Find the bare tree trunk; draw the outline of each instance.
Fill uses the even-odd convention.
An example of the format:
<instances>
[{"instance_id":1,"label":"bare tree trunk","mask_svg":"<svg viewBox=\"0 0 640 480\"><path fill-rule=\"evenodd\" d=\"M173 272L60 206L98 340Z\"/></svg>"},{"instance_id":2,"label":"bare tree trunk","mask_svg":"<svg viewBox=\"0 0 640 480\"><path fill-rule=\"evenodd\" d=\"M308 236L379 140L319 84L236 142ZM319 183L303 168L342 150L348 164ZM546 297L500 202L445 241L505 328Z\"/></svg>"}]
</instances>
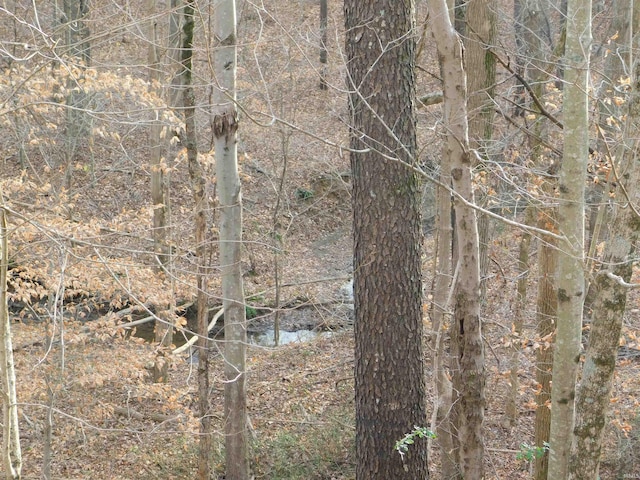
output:
<instances>
[{"instance_id":1,"label":"bare tree trunk","mask_svg":"<svg viewBox=\"0 0 640 480\"><path fill-rule=\"evenodd\" d=\"M11 322L8 312L7 284L8 274L8 235L5 208L1 189L0 192L0 245L0 336L0 370L2 374L0 383L3 411L3 427L2 464L6 480L16 480L21 478L22 458L19 433L18 412L18 406L16 390L16 381L11 332L10 328Z\"/></svg>"},{"instance_id":2,"label":"bare tree trunk","mask_svg":"<svg viewBox=\"0 0 640 480\"><path fill-rule=\"evenodd\" d=\"M179 108L183 106L182 94L182 90L184 70L182 64L182 52L181 48L182 44L181 37L182 37L183 9L182 0L171 0L171 10L169 16L169 31L168 46L166 58L169 64L168 69L169 72L176 72L171 77L170 84L167 90L168 106L175 108Z\"/></svg>"},{"instance_id":3,"label":"bare tree trunk","mask_svg":"<svg viewBox=\"0 0 640 480\"><path fill-rule=\"evenodd\" d=\"M554 178L557 169L554 158L545 153L543 144L548 135L548 121L540 112L537 103L527 99L527 95L535 96L540 101L544 101L545 85L549 80L549 58L552 50L550 26L548 16L551 11L548 0L515 0L514 5L516 43L518 48L517 71L529 84L532 91L526 94L523 85L519 90L516 113L524 116L524 111L537 112L532 128L534 135L530 136L528 141L531 151L531 157L537 169L549 171L550 175L540 188L547 198L553 198L556 185ZM536 311L537 335L540 348L536 350L536 380L539 388L536 395L535 432L535 445L543 449L549 440L550 414L549 410L553 348L552 336L554 329L557 301L554 281L557 268L556 242L551 238L542 237L538 247L538 267ZM527 208L525 223L557 233L557 217L555 207L533 201ZM548 454L535 458L534 473L536 480L547 480ZM517 332L525 312L520 312L516 317L514 328ZM519 367L514 360L511 369L512 378L517 382L517 375L513 372ZM519 279L519 295L523 295L524 279ZM524 232L521 248L530 241ZM512 383L512 394L517 393ZM515 397L509 401L515 406ZM519 302L519 310L525 305Z\"/></svg>"},{"instance_id":4,"label":"bare tree trunk","mask_svg":"<svg viewBox=\"0 0 640 480\"><path fill-rule=\"evenodd\" d=\"M211 418L209 412L209 354L206 261L206 204L204 172L198 158L197 132L196 127L195 93L192 82L195 0L187 0L183 8L181 74L182 98L185 123L185 130L182 142L186 148L195 206L195 235L197 267L196 279L197 293L197 324L198 340L196 344L198 349L198 398L200 421L198 476L199 480L209 480L211 472Z\"/></svg>"},{"instance_id":5,"label":"bare tree trunk","mask_svg":"<svg viewBox=\"0 0 640 480\"><path fill-rule=\"evenodd\" d=\"M453 480L460 477L458 451L457 433L452 414L453 398L452 385L446 367L446 361L447 353L444 347L447 336L446 325L450 322L451 314L451 290L453 286L453 278L451 254L452 240L451 196L450 191L442 186L438 186L436 199L437 203L437 215L436 228L437 234L436 269L434 281L433 298L431 309L432 331L430 344L432 352L432 372L435 389L434 401L435 421L435 430L432 424L432 429L437 435L437 442L440 448L442 478ZM450 183L450 166L448 162L442 162L440 170L440 180L444 183Z\"/></svg>"},{"instance_id":6,"label":"bare tree trunk","mask_svg":"<svg viewBox=\"0 0 640 480\"><path fill-rule=\"evenodd\" d=\"M241 264L242 242L242 208L241 185L238 169L237 154L237 140L238 114L236 106L237 43L236 32L236 0L222 0L217 6L214 24L214 33L219 42L214 59L214 70L217 83L214 89L214 141L218 195L220 203L220 265L222 272L222 284L223 306L225 313L225 373L227 382L225 386L225 434L226 478L230 480L247 480L250 474L248 459L246 388L246 316Z\"/></svg>"},{"instance_id":7,"label":"bare tree trunk","mask_svg":"<svg viewBox=\"0 0 640 480\"><path fill-rule=\"evenodd\" d=\"M168 244L166 238L166 218L167 208L165 196L164 168L160 161L162 153L160 111L152 111L154 117L151 121L149 133L151 182L151 193L153 208L153 235L155 256L154 261L154 268L157 273L163 272L168 261ZM150 90L156 94L161 95L158 85L160 74L160 61L157 49L158 42L157 25L155 18L148 22L147 38L148 42L148 67ZM172 345L173 335L173 329L169 322L170 316L159 312L158 316L162 321L156 321L155 328L155 340L166 347ZM154 365L154 382L168 382L168 373L169 361L162 351ZM156 0L147 0L147 11L154 18L156 9Z\"/></svg>"},{"instance_id":8,"label":"bare tree trunk","mask_svg":"<svg viewBox=\"0 0 640 480\"><path fill-rule=\"evenodd\" d=\"M348 0L344 3L349 94L351 163L353 183L354 285L355 329L356 478L361 480L428 479L427 441L419 438L402 457L394 451L394 444L416 426L424 427L427 423L422 342L421 285L419 188L415 174L409 166L415 161L416 147L415 86L415 39L413 35L414 20L411 1L377 0Z\"/></svg>"},{"instance_id":9,"label":"bare tree trunk","mask_svg":"<svg viewBox=\"0 0 640 480\"><path fill-rule=\"evenodd\" d=\"M603 266L596 278L596 297L593 307L593 314L585 363L576 402L576 418L569 472L569 480L597 479L599 467L603 435L609 403L620 335L627 299L628 287L633 271L637 241L640 236L639 217L636 209L640 203L640 146L639 142L640 122L640 90L637 85L640 74L640 62L635 58L632 67L632 92L627 101L627 121L623 142L611 162L621 159L618 168L623 174L615 180L622 181L626 192L616 191L617 206L614 219L611 225L611 237L605 247ZM634 33L634 39L625 38L629 43L629 54L637 48L640 37L635 31L640 22L640 6L634 2L617 12L632 22L633 27L625 31Z\"/></svg>"},{"instance_id":10,"label":"bare tree trunk","mask_svg":"<svg viewBox=\"0 0 640 480\"><path fill-rule=\"evenodd\" d=\"M484 356L480 317L480 292L479 251L477 222L474 210L454 198L455 230L457 241L457 260L454 293L454 316L452 324L452 349L457 352L457 363L454 367L453 387L459 391L459 404L456 414L460 447L460 465L464 480L478 480L484 477L484 442L482 432L485 403L485 379ZM430 15L433 20L432 27L442 65L445 125L448 133L444 161L450 161L453 188L456 193L470 203L474 202L470 168L476 163L475 153L469 148L466 100L466 77L462 61L462 45L451 23L445 0L429 2Z\"/></svg>"},{"instance_id":11,"label":"bare tree trunk","mask_svg":"<svg viewBox=\"0 0 640 480\"><path fill-rule=\"evenodd\" d=\"M90 45L89 41L90 31L85 20L89 8L87 0L63 0L63 8L62 12L64 16L65 30L65 41L64 43L67 48L67 55L81 59L85 66L89 66L91 58Z\"/></svg>"},{"instance_id":12,"label":"bare tree trunk","mask_svg":"<svg viewBox=\"0 0 640 480\"><path fill-rule=\"evenodd\" d=\"M66 98L67 107L66 112L65 165L64 187L68 192L71 188L74 158L80 143L91 135L90 118L86 111L89 105L89 97L81 84L70 75L67 84L68 94ZM85 18L88 13L88 2L84 0L63 0L63 27L65 54L70 58L74 58L83 67L89 67L91 58L90 52L89 31Z\"/></svg>"},{"instance_id":13,"label":"bare tree trunk","mask_svg":"<svg viewBox=\"0 0 640 480\"><path fill-rule=\"evenodd\" d=\"M465 56L465 70L472 73L468 77L468 92L467 109L468 113L470 148L478 151L480 162L487 157L487 145L493 134L494 103L493 99L495 88L496 59L490 49L495 44L496 24L495 2L491 0L472 0L466 4L466 34L464 38ZM486 215L479 215L478 221L479 241L480 252L479 257L481 281L481 296L483 300L486 295L486 279L489 263L490 221ZM480 206L487 202L483 193L477 200Z\"/></svg>"},{"instance_id":14,"label":"bare tree trunk","mask_svg":"<svg viewBox=\"0 0 640 480\"><path fill-rule=\"evenodd\" d=\"M531 233L523 230L519 248L517 270L517 279L516 296L514 308L510 345L509 371L509 395L506 402L505 412L511 426L513 427L517 424L518 414L519 376L522 335L527 309L527 302L530 265ZM535 212L530 204L525 211L525 225L533 225Z\"/></svg>"},{"instance_id":15,"label":"bare tree trunk","mask_svg":"<svg viewBox=\"0 0 640 480\"><path fill-rule=\"evenodd\" d=\"M567 479L570 452L574 423L574 409L575 391L581 341L582 316L585 293L584 260L584 218L586 174L589 153L588 118L589 59L591 44L591 0L569 0L567 13L566 62L563 111L564 115L564 150L559 182L559 202L558 219L559 231L568 239L560 245L557 281L558 313L553 369L550 442L549 479Z\"/></svg>"},{"instance_id":16,"label":"bare tree trunk","mask_svg":"<svg viewBox=\"0 0 640 480\"><path fill-rule=\"evenodd\" d=\"M153 208L153 233L155 260L154 269L159 273L166 267L168 260L168 250L166 226L167 207L165 197L164 167L161 163L162 152L160 112L156 110L152 113L154 117L151 121L149 135L150 151L151 193ZM155 18L156 8L156 0L148 0L146 11L153 17L148 22L147 38L149 43L148 48L148 67L150 90L159 96L162 94L159 88L161 65L158 50L157 22Z\"/></svg>"},{"instance_id":17,"label":"bare tree trunk","mask_svg":"<svg viewBox=\"0 0 640 480\"><path fill-rule=\"evenodd\" d=\"M326 47L328 38L327 33L327 17L328 15L327 0L320 0L320 37L321 41L320 56L321 71L320 72L320 90L327 90L326 74L327 76L327 47Z\"/></svg>"},{"instance_id":18,"label":"bare tree trunk","mask_svg":"<svg viewBox=\"0 0 640 480\"><path fill-rule=\"evenodd\" d=\"M542 238L538 250L538 284L536 317L538 341L540 345L536 352L536 380L537 384L534 443L536 447L544 449L549 440L551 417L549 406L551 399L551 385L553 361L553 337L557 308L557 297L555 279L557 268L557 245L555 240ZM534 475L536 480L547 480L548 465L549 455L544 455L536 458L534 466ZM554 224L546 220L538 223L540 227L548 229Z\"/></svg>"},{"instance_id":19,"label":"bare tree trunk","mask_svg":"<svg viewBox=\"0 0 640 480\"><path fill-rule=\"evenodd\" d=\"M632 26L632 9L635 2L624 0L614 0L612 4L611 23L608 29L608 38L604 61L604 75L598 93L598 141L596 165L600 162L606 163L611 151L616 151L618 145L624 141L620 127L623 114L628 105L615 102L613 97L621 97L619 79L628 76L633 67L631 35L635 35L637 25ZM612 209L611 203L605 193L611 192L612 179L610 171L605 176L606 182L589 182L587 189L587 199L590 210L587 243L587 274L592 275L596 254L596 248L601 239L606 238L610 222L604 221ZM585 312L589 312L596 292L595 287L590 284L585 301ZM596 170L595 175L603 175Z\"/></svg>"}]
</instances>

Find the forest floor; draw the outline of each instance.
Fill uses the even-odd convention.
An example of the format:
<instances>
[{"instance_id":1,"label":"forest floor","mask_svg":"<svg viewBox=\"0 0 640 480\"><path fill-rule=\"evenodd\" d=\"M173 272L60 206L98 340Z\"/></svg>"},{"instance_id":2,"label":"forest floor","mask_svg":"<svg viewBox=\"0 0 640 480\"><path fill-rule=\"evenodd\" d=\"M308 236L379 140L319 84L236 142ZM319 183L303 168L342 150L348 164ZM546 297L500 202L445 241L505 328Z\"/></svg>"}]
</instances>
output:
<instances>
[{"instance_id":1,"label":"forest floor","mask_svg":"<svg viewBox=\"0 0 640 480\"><path fill-rule=\"evenodd\" d=\"M43 347L41 325L18 324L14 326L15 359L18 375L25 479L40 478L49 407L52 411L51 449L55 478L81 479L192 478L196 467L198 436L196 366L189 362L188 353L171 359L169 384L152 383L150 369L156 355L154 346L136 337L126 336L113 320L105 319L83 323L71 322L65 326L64 350L59 342L47 350ZM275 347L248 346L248 406L252 444L251 462L257 479L354 479L353 330L347 326L326 337ZM531 479L529 462L518 457L522 445L533 443L536 383L533 363L536 345L534 324L528 325L520 343L520 391L518 395L519 419L512 428L504 414L509 388L506 363L509 357L510 299L504 295L505 279L513 268L503 262L495 269L485 309L485 331L487 368L486 463L487 479ZM637 452L640 445L640 422L637 393L640 389L640 358L621 358L617 365L611 409L611 421L607 429L601 474L602 479L635 478L640 472ZM214 422L215 463L217 474L223 474L223 361L220 353L213 354L210 400ZM635 333L640 327L638 308L630 308L623 337L628 347L638 347ZM430 464L432 478L439 479L439 453L434 442ZM327 310L308 315L326 329ZM429 370L426 385L432 385ZM434 401L429 387L428 402Z\"/></svg>"}]
</instances>

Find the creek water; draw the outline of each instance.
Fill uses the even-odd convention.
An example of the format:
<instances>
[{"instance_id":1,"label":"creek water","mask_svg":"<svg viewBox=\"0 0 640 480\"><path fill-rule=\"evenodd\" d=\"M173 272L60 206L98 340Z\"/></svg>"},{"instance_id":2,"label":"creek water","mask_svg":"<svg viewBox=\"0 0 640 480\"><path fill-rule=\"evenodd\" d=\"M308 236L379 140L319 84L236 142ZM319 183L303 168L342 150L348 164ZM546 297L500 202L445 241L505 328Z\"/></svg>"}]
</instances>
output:
<instances>
[{"instance_id":1,"label":"creek water","mask_svg":"<svg viewBox=\"0 0 640 480\"><path fill-rule=\"evenodd\" d=\"M331 336L334 332L326 331L319 331L302 329L295 331L287 331L281 330L279 333L279 345L284 345L292 343L304 343L319 338ZM248 340L250 344L268 347L275 347L275 332L273 329L269 329L263 332L252 332L248 333Z\"/></svg>"},{"instance_id":2,"label":"creek water","mask_svg":"<svg viewBox=\"0 0 640 480\"><path fill-rule=\"evenodd\" d=\"M328 331L322 331L303 329L294 331L289 331L281 330L279 337L279 345L284 345L292 343L304 343L319 338L329 337L334 332ZM249 344L258 346L269 347L275 347L275 333L274 329L269 329L262 331L249 331L247 334L247 340ZM137 326L134 336L144 339L149 342L154 342L154 330L153 321L149 323ZM173 343L178 347L184 344L187 339L184 335L178 332L174 332Z\"/></svg>"}]
</instances>

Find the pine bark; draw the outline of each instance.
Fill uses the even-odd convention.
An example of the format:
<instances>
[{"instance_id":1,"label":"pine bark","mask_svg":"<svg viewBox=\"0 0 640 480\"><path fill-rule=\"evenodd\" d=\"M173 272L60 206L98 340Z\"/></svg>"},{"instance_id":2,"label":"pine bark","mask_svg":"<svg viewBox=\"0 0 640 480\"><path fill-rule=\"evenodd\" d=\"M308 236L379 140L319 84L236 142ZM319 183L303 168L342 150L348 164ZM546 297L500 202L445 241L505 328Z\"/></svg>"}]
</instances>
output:
<instances>
[{"instance_id":1,"label":"pine bark","mask_svg":"<svg viewBox=\"0 0 640 480\"><path fill-rule=\"evenodd\" d=\"M588 119L588 81L591 40L591 0L568 0L565 57L563 114L564 120L564 149L559 181L559 201L558 220L559 230L567 240L559 245L557 284L558 307L553 369L549 468L548 478L558 479L567 478L575 411L575 388L580 353L583 304L585 296L584 253L584 219L586 175L589 154Z\"/></svg>"},{"instance_id":2,"label":"pine bark","mask_svg":"<svg viewBox=\"0 0 640 480\"><path fill-rule=\"evenodd\" d=\"M394 451L394 443L417 426L427 425L422 340L422 300L420 251L421 237L418 181L410 167L416 154L415 79L415 39L413 35L413 1L374 0L369 2L345 0L346 45L350 110L351 156L353 191L355 326L356 478L361 480L428 479L427 439L418 439L403 457Z\"/></svg>"}]
</instances>

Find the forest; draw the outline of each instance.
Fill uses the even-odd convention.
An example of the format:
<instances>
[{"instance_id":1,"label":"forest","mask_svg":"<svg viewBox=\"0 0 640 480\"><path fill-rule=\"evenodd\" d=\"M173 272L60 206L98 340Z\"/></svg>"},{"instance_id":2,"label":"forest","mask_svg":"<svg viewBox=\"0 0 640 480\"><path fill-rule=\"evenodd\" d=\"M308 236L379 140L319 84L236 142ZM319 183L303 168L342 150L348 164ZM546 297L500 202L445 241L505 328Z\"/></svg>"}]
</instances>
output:
<instances>
[{"instance_id":1,"label":"forest","mask_svg":"<svg viewBox=\"0 0 640 480\"><path fill-rule=\"evenodd\" d=\"M640 216L640 4L634 0L271 0L4 0L0 6L0 272L1 474L8 479L291 479L592 480L640 478L640 276L637 252Z\"/></svg>"}]
</instances>

